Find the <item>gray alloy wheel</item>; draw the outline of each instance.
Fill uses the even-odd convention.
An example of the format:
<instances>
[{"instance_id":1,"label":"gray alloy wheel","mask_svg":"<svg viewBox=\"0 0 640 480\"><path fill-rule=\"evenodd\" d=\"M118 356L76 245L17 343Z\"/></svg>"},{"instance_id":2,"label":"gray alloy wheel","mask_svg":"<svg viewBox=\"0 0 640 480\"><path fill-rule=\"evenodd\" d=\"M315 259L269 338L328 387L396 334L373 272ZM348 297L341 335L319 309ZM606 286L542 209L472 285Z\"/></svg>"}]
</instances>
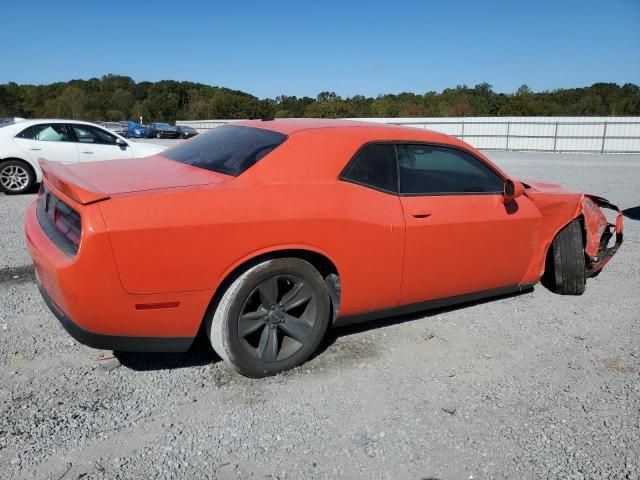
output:
<instances>
[{"instance_id":1,"label":"gray alloy wheel","mask_svg":"<svg viewBox=\"0 0 640 480\"><path fill-rule=\"evenodd\" d=\"M288 275L277 275L269 278L253 290L245 302L238 319L238 333L243 347L249 354L265 363L271 363L289 358L298 351L309 339L316 319L317 299L315 294L303 279Z\"/></svg>"},{"instance_id":2,"label":"gray alloy wheel","mask_svg":"<svg viewBox=\"0 0 640 480\"><path fill-rule=\"evenodd\" d=\"M327 287L322 277L316 269L306 261L295 258L286 258L265 261L251 268L237 278L224 293L217 307L207 320L207 332L214 350L225 360L229 362L242 374L252 377L262 377L275 374L301 364L315 351L324 335L329 322L330 305Z\"/></svg>"},{"instance_id":3,"label":"gray alloy wheel","mask_svg":"<svg viewBox=\"0 0 640 480\"><path fill-rule=\"evenodd\" d=\"M162 137L161 133L159 131L156 135L157 139L161 139Z\"/></svg>"},{"instance_id":4,"label":"gray alloy wheel","mask_svg":"<svg viewBox=\"0 0 640 480\"><path fill-rule=\"evenodd\" d=\"M24 162L20 160L10 160L0 163L0 190L7 194L17 194L25 192L29 190L35 181L35 177L30 167Z\"/></svg>"}]
</instances>

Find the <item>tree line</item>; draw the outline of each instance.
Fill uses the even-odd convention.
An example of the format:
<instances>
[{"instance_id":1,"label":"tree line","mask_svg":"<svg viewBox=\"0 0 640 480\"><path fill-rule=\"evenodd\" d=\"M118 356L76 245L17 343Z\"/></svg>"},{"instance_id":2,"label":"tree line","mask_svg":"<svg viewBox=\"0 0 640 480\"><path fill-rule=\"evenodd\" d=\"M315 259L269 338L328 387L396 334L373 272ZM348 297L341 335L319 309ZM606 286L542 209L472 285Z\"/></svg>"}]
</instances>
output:
<instances>
[{"instance_id":1,"label":"tree line","mask_svg":"<svg viewBox=\"0 0 640 480\"><path fill-rule=\"evenodd\" d=\"M277 117L313 117L336 118L364 117L521 116L640 116L640 86L633 84L597 83L587 87L534 92L524 84L513 93L496 93L487 82L471 87L462 85L439 92L387 94L371 97L356 95L344 98L333 92L321 92L315 98L283 95L273 98L261 99L241 91L191 82L181 82L166 80L155 82L136 82L128 76L106 75L101 78L95 78L42 85L19 85L12 82L0 85L0 117L51 118L66 118L90 120L132 120L142 116L146 122L157 121L173 122L185 119L227 119Z\"/></svg>"}]
</instances>

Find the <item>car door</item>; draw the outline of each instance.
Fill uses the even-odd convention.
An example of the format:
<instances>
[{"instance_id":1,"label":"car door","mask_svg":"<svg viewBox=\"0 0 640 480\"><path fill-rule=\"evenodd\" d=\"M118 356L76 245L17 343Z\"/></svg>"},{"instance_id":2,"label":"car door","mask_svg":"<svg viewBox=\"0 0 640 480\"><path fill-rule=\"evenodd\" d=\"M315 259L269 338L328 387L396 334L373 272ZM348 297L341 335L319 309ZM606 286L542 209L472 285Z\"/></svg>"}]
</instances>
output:
<instances>
[{"instance_id":1,"label":"car door","mask_svg":"<svg viewBox=\"0 0 640 480\"><path fill-rule=\"evenodd\" d=\"M535 205L524 195L505 205L503 199L504 179L487 164L469 152L456 148L418 144L397 144L400 198L406 223L405 255L401 304L407 304L483 291L519 284L529 266L536 243L541 214Z\"/></svg>"},{"instance_id":2,"label":"car door","mask_svg":"<svg viewBox=\"0 0 640 480\"><path fill-rule=\"evenodd\" d=\"M74 163L78 162L78 155L76 146L73 142L73 137L67 125L63 123L43 123L41 124L33 125L21 131L14 139L14 141L31 161L37 165L38 159L43 158L47 160L64 163Z\"/></svg>"},{"instance_id":3,"label":"car door","mask_svg":"<svg viewBox=\"0 0 640 480\"><path fill-rule=\"evenodd\" d=\"M132 158L132 150L128 143L120 144L116 143L119 138L106 130L96 126L83 124L70 124L75 136L78 154L78 158L80 162L87 162L105 160Z\"/></svg>"},{"instance_id":4,"label":"car door","mask_svg":"<svg viewBox=\"0 0 640 480\"><path fill-rule=\"evenodd\" d=\"M370 144L362 147L346 167L340 178L345 184L340 187L340 196L346 216L354 220L344 225L343 236L346 255L339 262L344 268L341 279L344 301L340 307L341 315L366 312L396 307L399 301L402 278L405 228L401 204L397 192L398 180L394 144Z\"/></svg>"}]
</instances>

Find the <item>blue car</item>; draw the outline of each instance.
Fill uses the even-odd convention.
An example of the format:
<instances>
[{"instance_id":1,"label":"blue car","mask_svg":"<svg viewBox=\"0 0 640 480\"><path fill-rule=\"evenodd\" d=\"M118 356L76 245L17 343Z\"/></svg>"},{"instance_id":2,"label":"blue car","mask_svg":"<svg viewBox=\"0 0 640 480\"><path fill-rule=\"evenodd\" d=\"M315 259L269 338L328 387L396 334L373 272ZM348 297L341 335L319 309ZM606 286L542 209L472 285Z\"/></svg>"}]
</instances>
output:
<instances>
[{"instance_id":1,"label":"blue car","mask_svg":"<svg viewBox=\"0 0 640 480\"><path fill-rule=\"evenodd\" d=\"M150 131L148 127L144 125L133 122L129 122L127 130L127 137L136 138L149 138Z\"/></svg>"}]
</instances>

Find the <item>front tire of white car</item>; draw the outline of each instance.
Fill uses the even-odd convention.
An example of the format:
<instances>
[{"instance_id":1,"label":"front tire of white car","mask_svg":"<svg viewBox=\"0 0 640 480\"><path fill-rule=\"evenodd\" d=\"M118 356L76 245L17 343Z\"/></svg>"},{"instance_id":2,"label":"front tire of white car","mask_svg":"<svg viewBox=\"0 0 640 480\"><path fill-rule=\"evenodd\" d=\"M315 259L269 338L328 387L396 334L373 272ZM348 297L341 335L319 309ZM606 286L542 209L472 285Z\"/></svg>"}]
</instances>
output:
<instances>
[{"instance_id":1,"label":"front tire of white car","mask_svg":"<svg viewBox=\"0 0 640 480\"><path fill-rule=\"evenodd\" d=\"M35 173L32 168L28 163L18 159L8 159L0 162L0 190L6 194L11 195L25 193L31 190L36 180Z\"/></svg>"}]
</instances>

